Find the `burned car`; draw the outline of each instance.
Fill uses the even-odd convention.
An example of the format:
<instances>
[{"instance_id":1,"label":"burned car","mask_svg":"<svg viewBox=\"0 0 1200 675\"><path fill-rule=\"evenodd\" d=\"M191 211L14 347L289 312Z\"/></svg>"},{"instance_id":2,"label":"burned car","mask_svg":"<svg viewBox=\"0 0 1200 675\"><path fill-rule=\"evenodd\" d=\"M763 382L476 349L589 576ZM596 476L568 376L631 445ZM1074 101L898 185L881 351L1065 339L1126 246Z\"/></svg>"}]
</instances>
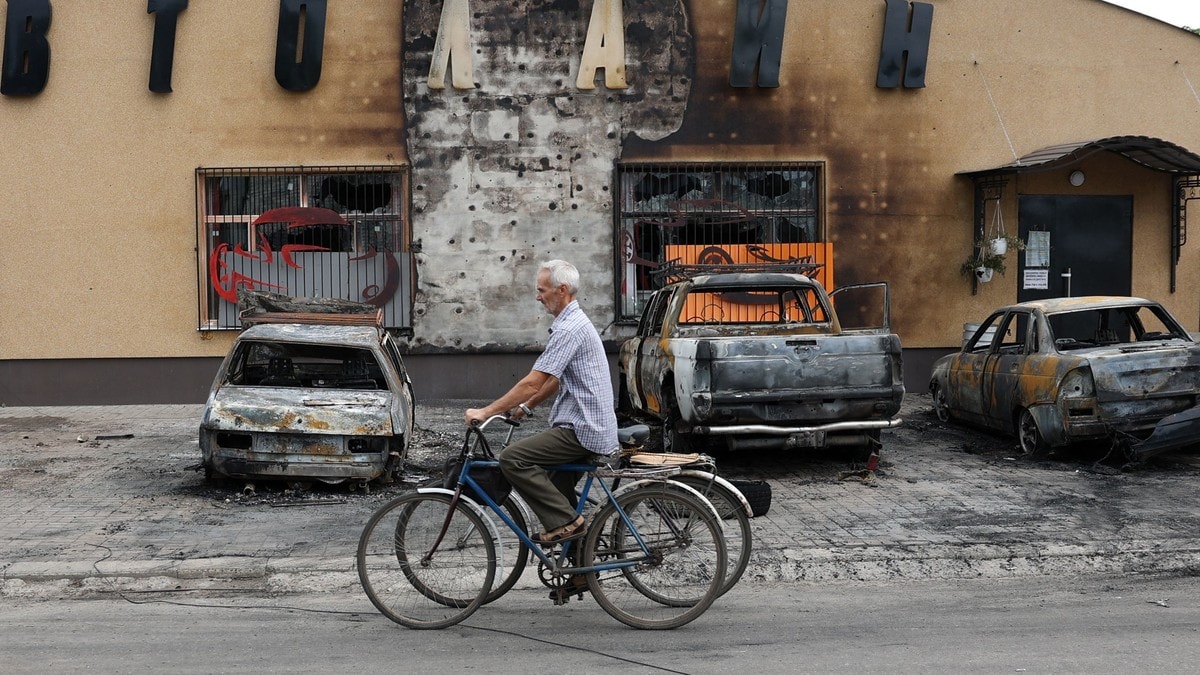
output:
<instances>
[{"instance_id":1,"label":"burned car","mask_svg":"<svg viewBox=\"0 0 1200 675\"><path fill-rule=\"evenodd\" d=\"M966 341L961 351L939 359L934 366L929 387L938 419L962 421L1017 435L1023 453L1033 455L1081 441L1110 441L1122 446L1130 457L1142 457L1200 442L1200 398L1197 387L1200 377L1200 346L1166 309L1154 301L1131 297L1094 296L1033 301L997 309Z\"/></svg>"},{"instance_id":2,"label":"burned car","mask_svg":"<svg viewBox=\"0 0 1200 675\"><path fill-rule=\"evenodd\" d=\"M208 478L315 480L330 483L349 481L391 480L402 467L412 435L414 407L411 382L393 337L377 323L378 317L333 314L296 316L263 314L239 335L216 375L200 425L199 441L204 469Z\"/></svg>"}]
</instances>

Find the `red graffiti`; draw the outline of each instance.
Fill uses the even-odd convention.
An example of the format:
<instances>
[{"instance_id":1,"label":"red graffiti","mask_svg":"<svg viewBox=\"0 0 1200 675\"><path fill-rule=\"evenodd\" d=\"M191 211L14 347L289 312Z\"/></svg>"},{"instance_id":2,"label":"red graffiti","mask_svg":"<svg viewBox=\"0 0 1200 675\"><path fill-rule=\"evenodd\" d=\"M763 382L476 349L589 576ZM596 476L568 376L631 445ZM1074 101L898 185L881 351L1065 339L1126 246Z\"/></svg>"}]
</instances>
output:
<instances>
[{"instance_id":1,"label":"red graffiti","mask_svg":"<svg viewBox=\"0 0 1200 675\"><path fill-rule=\"evenodd\" d=\"M264 281L231 269L225 258L230 254L268 264L274 262L275 252L267 238L258 226L265 223L285 223L288 233L314 226L350 227L349 223L339 214L329 209L314 207L284 207L269 210L256 218L252 225L257 233L257 253L247 252L240 243L232 249L225 242L219 245L211 252L208 268L210 282L217 296L236 305L238 288L260 289L267 288L286 290L285 286ZM384 259L386 272L384 285L371 284L362 290L362 300L376 306L383 306L391 299L400 284L400 268L394 256L388 254ZM293 253L311 251L331 251L329 247L299 243L287 243L279 247L280 262L294 269L303 269L293 257ZM349 257L350 261L370 260L379 253L371 247L364 255Z\"/></svg>"}]
</instances>

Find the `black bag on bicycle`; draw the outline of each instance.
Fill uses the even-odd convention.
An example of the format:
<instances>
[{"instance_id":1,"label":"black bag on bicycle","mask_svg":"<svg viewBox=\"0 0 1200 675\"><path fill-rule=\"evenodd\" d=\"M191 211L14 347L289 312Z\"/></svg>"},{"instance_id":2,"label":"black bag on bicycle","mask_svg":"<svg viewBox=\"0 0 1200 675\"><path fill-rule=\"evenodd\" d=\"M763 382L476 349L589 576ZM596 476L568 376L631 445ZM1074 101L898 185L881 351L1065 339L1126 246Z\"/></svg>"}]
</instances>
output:
<instances>
[{"instance_id":1,"label":"black bag on bicycle","mask_svg":"<svg viewBox=\"0 0 1200 675\"><path fill-rule=\"evenodd\" d=\"M473 466L470 471L470 476L490 498L502 505L512 491L512 486L503 475L499 467L489 467ZM456 489L459 476L462 470L463 464L462 456L467 453L460 452L458 455L447 460L443 468L443 487L450 490ZM471 436L475 436L479 445L475 456L490 459L495 459L485 438L482 433L468 434L465 444L470 444ZM464 495L470 498L476 497L469 488L464 490Z\"/></svg>"}]
</instances>

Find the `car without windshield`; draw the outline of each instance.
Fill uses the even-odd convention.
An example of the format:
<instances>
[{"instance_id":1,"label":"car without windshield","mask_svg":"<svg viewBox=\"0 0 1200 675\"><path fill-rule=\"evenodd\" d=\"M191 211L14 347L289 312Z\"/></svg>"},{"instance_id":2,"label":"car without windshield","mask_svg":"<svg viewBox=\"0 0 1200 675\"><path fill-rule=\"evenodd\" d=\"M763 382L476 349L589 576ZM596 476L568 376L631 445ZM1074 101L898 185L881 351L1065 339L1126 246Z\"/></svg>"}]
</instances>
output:
<instances>
[{"instance_id":1,"label":"car without windshield","mask_svg":"<svg viewBox=\"0 0 1200 675\"><path fill-rule=\"evenodd\" d=\"M1197 384L1200 379L1200 346L1168 311L1157 302L1135 297L1092 296L1040 300L1007 306L994 311L965 342L961 350L935 362L929 386L937 416L943 421L962 421L1017 435L1023 453L1034 455L1082 441L1109 441L1119 444L1134 458L1200 443L1200 411Z\"/></svg>"},{"instance_id":2,"label":"car without windshield","mask_svg":"<svg viewBox=\"0 0 1200 675\"><path fill-rule=\"evenodd\" d=\"M349 481L392 480L402 467L412 435L414 407L411 382L394 339L380 324L379 315L266 313L251 317L249 326L237 338L214 379L199 431L199 445L207 478L314 480L330 483Z\"/></svg>"}]
</instances>

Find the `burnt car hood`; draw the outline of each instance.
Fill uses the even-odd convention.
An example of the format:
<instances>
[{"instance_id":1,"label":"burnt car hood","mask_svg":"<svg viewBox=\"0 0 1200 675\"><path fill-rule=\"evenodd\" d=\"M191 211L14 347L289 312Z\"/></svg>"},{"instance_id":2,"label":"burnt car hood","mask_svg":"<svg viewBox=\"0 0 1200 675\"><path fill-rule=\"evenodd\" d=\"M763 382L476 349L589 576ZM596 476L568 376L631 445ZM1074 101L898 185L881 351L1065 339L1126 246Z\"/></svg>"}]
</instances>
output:
<instances>
[{"instance_id":1,"label":"burnt car hood","mask_svg":"<svg viewBox=\"0 0 1200 675\"><path fill-rule=\"evenodd\" d=\"M1106 401L1194 395L1197 391L1196 385L1200 380L1200 345L1193 343L1128 343L1119 347L1101 348L1087 352L1086 358L1091 368L1096 387L1096 396L1099 401Z\"/></svg>"},{"instance_id":2,"label":"burnt car hood","mask_svg":"<svg viewBox=\"0 0 1200 675\"><path fill-rule=\"evenodd\" d=\"M390 412L393 394L387 391L225 386L216 391L206 417L205 427L248 431L354 435L392 435L394 431Z\"/></svg>"}]
</instances>

